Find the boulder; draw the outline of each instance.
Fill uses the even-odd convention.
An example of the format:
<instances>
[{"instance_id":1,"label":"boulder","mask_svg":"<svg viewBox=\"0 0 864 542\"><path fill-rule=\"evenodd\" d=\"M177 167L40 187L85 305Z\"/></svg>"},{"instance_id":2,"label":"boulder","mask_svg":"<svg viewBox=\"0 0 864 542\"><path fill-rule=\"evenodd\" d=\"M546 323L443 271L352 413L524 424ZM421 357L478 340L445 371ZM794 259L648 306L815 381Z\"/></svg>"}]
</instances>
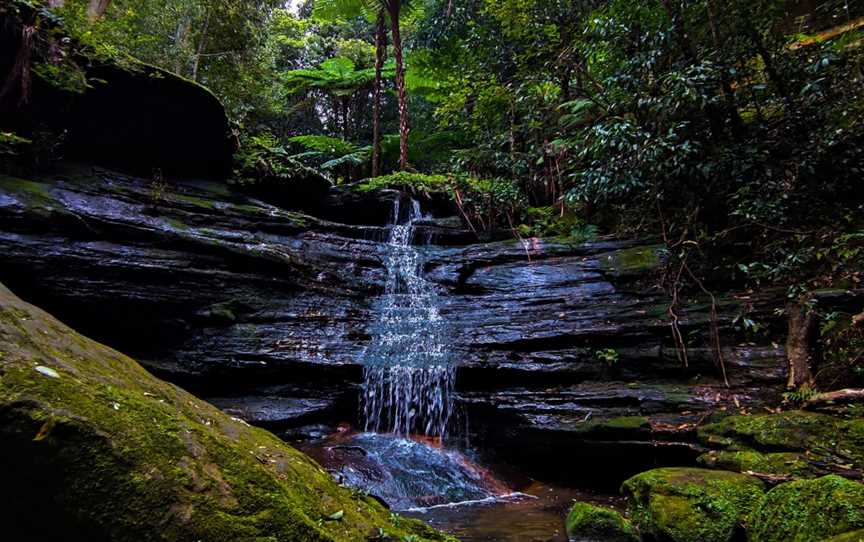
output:
<instances>
[{"instance_id":1,"label":"boulder","mask_svg":"<svg viewBox=\"0 0 864 542\"><path fill-rule=\"evenodd\" d=\"M121 55L111 59L93 54L69 37L61 18L48 15L40 2L4 2L0 9L0 74L11 74L24 45L21 36L36 32L27 43L29 57L33 63L33 77L27 93L23 96L19 89L23 85L13 85L10 93L0 97L0 129L33 139L35 143L25 154L36 164L54 163L58 156L90 164L108 165L150 176L158 169L168 179L177 176L226 178L231 171L236 144L226 112L219 99L205 87L161 68Z\"/></svg>"},{"instance_id":2,"label":"boulder","mask_svg":"<svg viewBox=\"0 0 864 542\"><path fill-rule=\"evenodd\" d=\"M358 541L388 535L391 539L438 540L450 539L418 522L393 516L370 497L339 487L319 465L264 430L251 427L174 386L156 379L130 358L80 335L44 312L24 302L0 284L0 442L0 477L3 481L0 512L5 537L11 540L176 541L203 540Z\"/></svg>"},{"instance_id":3,"label":"boulder","mask_svg":"<svg viewBox=\"0 0 864 542\"><path fill-rule=\"evenodd\" d=\"M169 179L173 176L190 176L224 178L230 173L235 143L231 137L228 117L219 99L205 87L163 69L139 62L128 62L123 66L111 65L89 68L88 77L95 82L85 93L73 100L68 121L67 156L83 162L112 166L149 175L155 168Z\"/></svg>"},{"instance_id":4,"label":"boulder","mask_svg":"<svg viewBox=\"0 0 864 542\"><path fill-rule=\"evenodd\" d=\"M818 479L794 481L779 485L767 493L751 517L750 542L815 542L864 528L864 485L835 475L829 475Z\"/></svg>"},{"instance_id":5,"label":"boulder","mask_svg":"<svg viewBox=\"0 0 864 542\"><path fill-rule=\"evenodd\" d=\"M569 539L573 542L639 542L641 539L638 532L618 511L581 502L575 502L568 515L566 521L566 529Z\"/></svg>"},{"instance_id":6,"label":"boulder","mask_svg":"<svg viewBox=\"0 0 864 542\"><path fill-rule=\"evenodd\" d=\"M741 532L751 512L758 504L764 492L764 486L758 479L738 473L690 468L662 468L645 472L626 480L622 486L622 490L628 499L628 509L631 517L642 533L662 541L683 542L728 542Z\"/></svg>"}]
</instances>

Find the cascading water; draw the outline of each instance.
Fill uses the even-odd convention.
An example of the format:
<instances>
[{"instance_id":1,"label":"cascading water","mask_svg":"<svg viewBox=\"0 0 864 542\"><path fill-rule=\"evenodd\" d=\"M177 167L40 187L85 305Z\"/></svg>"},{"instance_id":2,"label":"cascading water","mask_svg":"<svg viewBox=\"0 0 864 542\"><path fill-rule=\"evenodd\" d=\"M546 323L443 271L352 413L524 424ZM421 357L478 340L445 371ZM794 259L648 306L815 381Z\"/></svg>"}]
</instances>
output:
<instances>
[{"instance_id":1,"label":"cascading water","mask_svg":"<svg viewBox=\"0 0 864 542\"><path fill-rule=\"evenodd\" d=\"M412 244L415 232L414 224L422 215L419 203L412 199L405 219L398 199L394 208L393 225L390 232L386 262L387 275L384 293L376 302L377 318L368 329L372 338L364 354L364 378L362 404L366 431L394 433L398 435L420 434L444 438L452 411L452 393L456 368L446 350L446 326L439 312L437 298L432 287L422 276L422 255Z\"/></svg>"}]
</instances>

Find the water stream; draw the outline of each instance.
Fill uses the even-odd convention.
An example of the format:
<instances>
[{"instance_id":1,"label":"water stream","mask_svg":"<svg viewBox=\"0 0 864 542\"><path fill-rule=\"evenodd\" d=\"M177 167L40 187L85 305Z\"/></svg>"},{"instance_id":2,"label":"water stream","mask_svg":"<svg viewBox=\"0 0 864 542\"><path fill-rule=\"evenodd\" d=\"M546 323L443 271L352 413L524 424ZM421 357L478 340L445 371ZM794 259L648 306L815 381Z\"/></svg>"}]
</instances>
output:
<instances>
[{"instance_id":1,"label":"water stream","mask_svg":"<svg viewBox=\"0 0 864 542\"><path fill-rule=\"evenodd\" d=\"M422 276L422 259L420 251L412 245L415 235L415 223L423 218L419 203L412 199L409 208L404 210L397 199L394 210L385 263L387 274L384 293L375 303L377 318L368 328L372 339L363 356L364 380L362 391L362 405L365 430L378 433L391 433L402 436L414 434L444 438L453 409L454 363L446 348L446 325L439 312L437 297L433 288Z\"/></svg>"},{"instance_id":2,"label":"water stream","mask_svg":"<svg viewBox=\"0 0 864 542\"><path fill-rule=\"evenodd\" d=\"M563 518L574 494L560 488L513 480L503 483L496 474L478 464L474 451L444 448L454 408L455 361L448 351L448 331L434 287L423 276L424 257L415 226L423 217L419 203L411 199L409 206L396 203L385 249L386 280L383 294L373 302L374 319L367 328L371 338L362 358L364 374L361 399L362 433L345 429L302 448L344 484L365 491L386 502L391 509L420 518L469 542L564 542Z\"/></svg>"}]
</instances>

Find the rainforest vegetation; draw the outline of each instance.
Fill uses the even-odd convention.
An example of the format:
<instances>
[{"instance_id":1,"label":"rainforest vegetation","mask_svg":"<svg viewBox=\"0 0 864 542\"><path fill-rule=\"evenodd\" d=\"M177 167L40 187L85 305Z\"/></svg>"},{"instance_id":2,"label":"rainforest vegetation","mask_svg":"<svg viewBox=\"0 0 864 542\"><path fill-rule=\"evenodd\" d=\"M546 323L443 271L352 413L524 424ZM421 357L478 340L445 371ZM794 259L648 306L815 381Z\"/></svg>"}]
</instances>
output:
<instances>
[{"instance_id":1,"label":"rainforest vegetation","mask_svg":"<svg viewBox=\"0 0 864 542\"><path fill-rule=\"evenodd\" d=\"M31 77L78 92L100 82L88 79L83 66L107 61L151 63L211 88L227 107L239 145L235 177L247 180L264 161L269 171L309 166L342 183L358 183L360 188L389 186L452 197L468 227L479 233L504 227L517 237L560 235L583 240L604 231L662 237L674 257L663 285L672 295L682 288L700 288L706 278L758 288L786 287L790 300L805 300L811 290L860 285L864 242L862 203L864 92L863 6L856 2L771 0L722 2L529 0L321 0L286 4L278 0L38 1L13 0L1 8L5 16L26 19L25 47L0 93L5 104L26 100ZM52 160L64 152L56 134L31 127L29 133L3 132L2 154ZM832 357L854 361L859 375L863 344L847 323L828 319ZM758 330L758 324L743 317L742 324Z\"/></svg>"},{"instance_id":2,"label":"rainforest vegetation","mask_svg":"<svg viewBox=\"0 0 864 542\"><path fill-rule=\"evenodd\" d=\"M860 405L839 412L779 411L864 398L864 1L834 0L0 0L0 242L14 266L0 259L0 279L55 301L61 317L99 318L94 338L119 348L148 336L123 318L161 326L152 335L178 351L197 325L227 350L225 372L203 377L231 381L230 370L260 363L261 321L303 322L304 329L269 341L268 356L286 349L313 367L329 355L343 355L375 333L328 321L351 321L374 290L410 282L424 300L449 288L468 324L485 357L508 351L501 373L469 381L478 389L538 368L537 387L553 381L570 350L588 350L588 373L612 382L609 403L668 378L700 387L704 361L718 387L686 393L729 403L703 415L685 399L673 408L699 420L646 420L651 408L594 420L591 408L569 418L553 439L602 437L604 443L687 433L686 457L707 469L658 469L632 477L621 488L631 499L629 516L587 504L574 506L566 528L591 533L599 525L622 540L729 541L746 529L752 540L814 540L864 527L862 477L864 446ZM314 495L278 502L291 513L279 532L311 540L348 518L352 529L331 539L448 540L424 526L385 513L373 499L326 488L333 510L311 521ZM275 531L258 506L281 491L301 491L245 456L282 466L294 455L268 436L218 418L245 439L241 451L228 454L221 434L201 442L250 470L229 470L228 485L254 478L249 495L218 494L218 506L255 515L247 527L262 537ZM405 219L403 196L440 212L430 231L474 249L442 251L421 266L366 252L370 228ZM116 188L130 179L111 176L98 203L86 187L44 189L42 177L94 153L125 160L148 189ZM182 420L158 410L159 423L197 424L200 406L127 368L115 375L100 373L91 379L112 398L122 376L149 420L154 393L181 408ZM598 273L636 309L621 316L612 305L591 306L591 337L581 341L582 326L561 330ZM18 333L44 333L51 352L69 350L55 328L0 285L0 300L27 316L25 329L11 320L8 336L38 350ZM130 302L116 313L77 309L77 287L105 286L122 274ZM119 229L117 245L146 246L147 270L92 277L124 259L99 244ZM559 271L477 272L488 267L532 264L537 249L542 261L573 257L579 272L558 284ZM48 288L29 278L29 263L51 278L55 261L79 263L89 257L103 262ZM180 273L199 266L220 269L219 287L147 275L161 266ZM820 511L839 501L843 520L800 516L796 497L810 494ZM172 122L149 120L161 82L182 98L166 107ZM195 346L193 369L154 362L157 371L191 383L205 349ZM561 302L567 310L488 332L485 328ZM90 253L68 256L54 227L78 232ZM488 293L518 289L506 302L477 309L461 297ZM182 163L150 161L150 142L164 138ZM15 424L37 424L38 442L53 430L54 416L36 413ZM759 396L761 417L742 405L779 380L777 405ZM521 305L538 284L568 292ZM187 125L216 119L201 141L188 140ZM32 232L57 236L29 246L40 258L16 247ZM203 170L219 188L182 182ZM75 339L72 359L83 359L95 347ZM303 463L298 479L319 482L317 468ZM213 511L239 541L248 531ZM32 384L23 368L8 380L23 390ZM629 328L615 318L634 322L641 334L615 342ZM217 298L221 287L242 275L230 298ZM523 403L570 404L567 394ZM766 370L768 353L782 359L782 372ZM410 248L412 231L401 242L396 228L388 243ZM491 429L483 436L500 449L503 432ZM189 263L167 251L193 246ZM140 276L166 286L137 291ZM641 349L656 323L664 337ZM383 261L387 279L363 275ZM718 412L743 414L703 427ZM101 129L100 105L117 131ZM646 377L645 358L663 365ZM74 400L91 412L87 390ZM427 271L437 285L417 289ZM425 220L418 203L408 224ZM494 395L494 408L518 398ZM38 365L49 379L63 372ZM400 192L394 203L375 194ZM91 136L104 149L86 149ZM664 397L682 397L675 386Z\"/></svg>"}]
</instances>

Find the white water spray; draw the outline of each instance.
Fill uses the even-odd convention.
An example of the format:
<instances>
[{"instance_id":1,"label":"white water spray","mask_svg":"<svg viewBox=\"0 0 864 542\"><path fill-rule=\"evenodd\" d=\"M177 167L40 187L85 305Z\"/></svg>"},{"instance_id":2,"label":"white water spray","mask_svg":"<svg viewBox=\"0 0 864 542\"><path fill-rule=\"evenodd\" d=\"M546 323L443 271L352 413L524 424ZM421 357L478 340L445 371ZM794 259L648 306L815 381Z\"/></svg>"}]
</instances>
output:
<instances>
[{"instance_id":1,"label":"white water spray","mask_svg":"<svg viewBox=\"0 0 864 542\"><path fill-rule=\"evenodd\" d=\"M364 374L362 405L366 431L394 433L398 435L420 434L444 438L453 408L452 394L455 376L455 368L446 350L446 326L439 312L437 298L432 287L422 276L422 257L411 244L415 233L414 223L422 217L419 202L412 200L404 221L400 204L396 202L386 261L387 276L384 293L376 302L377 318L369 328L372 339L363 356Z\"/></svg>"}]
</instances>

